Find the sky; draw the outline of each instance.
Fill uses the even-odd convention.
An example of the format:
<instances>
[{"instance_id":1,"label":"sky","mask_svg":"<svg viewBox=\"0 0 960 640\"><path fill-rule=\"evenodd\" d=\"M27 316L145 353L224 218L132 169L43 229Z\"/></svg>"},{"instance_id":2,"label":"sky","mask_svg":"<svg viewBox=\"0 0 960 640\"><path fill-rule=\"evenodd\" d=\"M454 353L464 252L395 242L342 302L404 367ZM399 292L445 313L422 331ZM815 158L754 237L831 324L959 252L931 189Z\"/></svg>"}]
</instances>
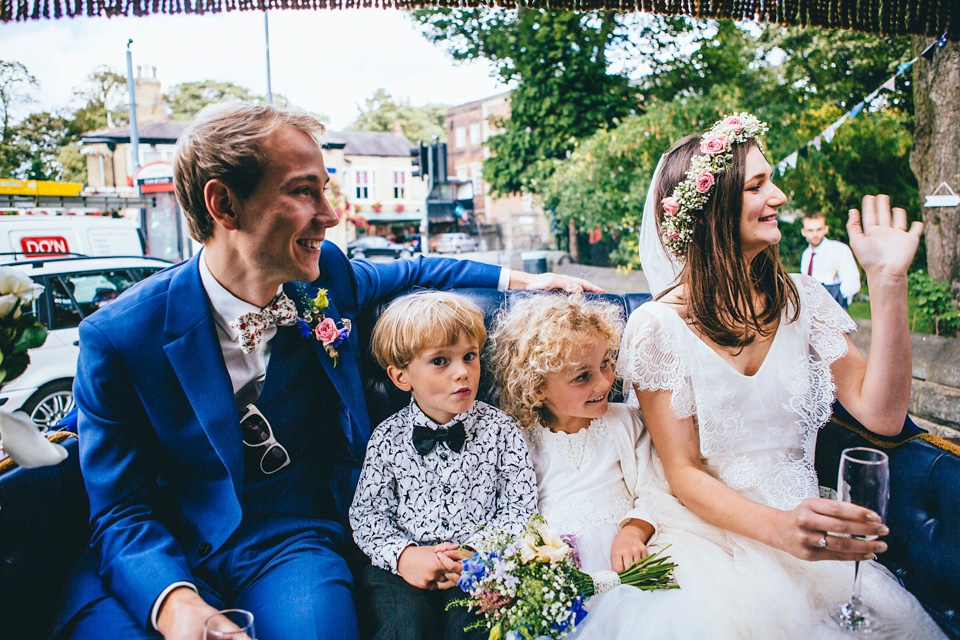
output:
<instances>
[{"instance_id":1,"label":"sky","mask_svg":"<svg viewBox=\"0 0 960 640\"><path fill-rule=\"evenodd\" d=\"M359 106L380 87L399 100L408 100L414 107L438 102L452 106L476 100L506 90L486 61L455 64L442 46L431 44L404 13L391 9L356 9L332 11L270 11L269 18L271 84L274 94L282 94L299 107L326 116L332 129L345 129L357 116ZM183 15L136 18L80 18L0 24L0 60L22 62L41 85L31 93L36 100L14 116L20 118L34 111L57 110L80 104L73 100L73 90L84 85L90 73L102 64L126 74L126 43L130 38L134 69L154 67L164 91L176 83L207 80L230 81L263 96L266 92L265 32L262 12L233 12L202 16Z\"/></svg>"}]
</instances>

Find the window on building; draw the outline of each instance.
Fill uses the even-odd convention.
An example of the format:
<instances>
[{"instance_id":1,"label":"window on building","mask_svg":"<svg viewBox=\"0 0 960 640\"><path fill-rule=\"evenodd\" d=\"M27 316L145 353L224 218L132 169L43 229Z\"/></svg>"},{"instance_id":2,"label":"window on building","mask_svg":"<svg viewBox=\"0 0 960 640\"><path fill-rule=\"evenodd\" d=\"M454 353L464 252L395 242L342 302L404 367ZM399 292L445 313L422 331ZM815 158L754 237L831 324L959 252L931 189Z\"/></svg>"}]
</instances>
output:
<instances>
[{"instance_id":1,"label":"window on building","mask_svg":"<svg viewBox=\"0 0 960 640\"><path fill-rule=\"evenodd\" d=\"M405 198L405 193L406 171L393 171L393 197L396 199L401 199Z\"/></svg>"},{"instance_id":2,"label":"window on building","mask_svg":"<svg viewBox=\"0 0 960 640\"><path fill-rule=\"evenodd\" d=\"M366 169L359 169L354 171L355 198L358 200L368 200L371 198L373 186L373 172Z\"/></svg>"},{"instance_id":3,"label":"window on building","mask_svg":"<svg viewBox=\"0 0 960 640\"><path fill-rule=\"evenodd\" d=\"M476 163L471 165L471 180L473 184L474 194L478 195L484 193L483 185L482 168L483 167L482 163Z\"/></svg>"},{"instance_id":4,"label":"window on building","mask_svg":"<svg viewBox=\"0 0 960 640\"><path fill-rule=\"evenodd\" d=\"M469 135L470 144L474 146L480 145L482 141L481 138L481 122L475 122L470 124Z\"/></svg>"},{"instance_id":5,"label":"window on building","mask_svg":"<svg viewBox=\"0 0 960 640\"><path fill-rule=\"evenodd\" d=\"M456 127L455 134L455 144L457 148L462 148L466 146L466 131L465 127Z\"/></svg>"}]
</instances>

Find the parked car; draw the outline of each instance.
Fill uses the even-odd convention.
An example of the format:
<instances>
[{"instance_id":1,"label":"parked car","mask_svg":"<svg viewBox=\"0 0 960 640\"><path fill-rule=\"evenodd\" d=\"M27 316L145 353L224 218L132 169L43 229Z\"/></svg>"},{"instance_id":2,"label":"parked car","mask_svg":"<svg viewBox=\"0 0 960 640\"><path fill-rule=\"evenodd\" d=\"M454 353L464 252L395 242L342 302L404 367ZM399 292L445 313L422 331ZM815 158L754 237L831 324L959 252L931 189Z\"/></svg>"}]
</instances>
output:
<instances>
[{"instance_id":1,"label":"parked car","mask_svg":"<svg viewBox=\"0 0 960 640\"><path fill-rule=\"evenodd\" d=\"M72 390L79 350L78 325L82 319L109 303L135 283L169 266L169 262L155 258L139 257L104 256L98 257L77 256L40 258L3 263L19 270L45 288L34 304L33 310L39 321L49 329L44 345L29 351L31 363L21 376L3 385L0 391L0 403L5 411L21 410L28 414L41 429L53 426L75 406Z\"/></svg>"},{"instance_id":2,"label":"parked car","mask_svg":"<svg viewBox=\"0 0 960 640\"><path fill-rule=\"evenodd\" d=\"M366 258L387 256L395 259L412 257L413 249L410 245L394 243L382 236L369 235L359 237L347 244L347 253L349 258Z\"/></svg>"},{"instance_id":3,"label":"parked car","mask_svg":"<svg viewBox=\"0 0 960 640\"><path fill-rule=\"evenodd\" d=\"M478 245L476 240L468 234L464 233L455 232L453 233L445 233L439 234L436 238L436 244L434 250L438 253L458 253L478 250Z\"/></svg>"}]
</instances>

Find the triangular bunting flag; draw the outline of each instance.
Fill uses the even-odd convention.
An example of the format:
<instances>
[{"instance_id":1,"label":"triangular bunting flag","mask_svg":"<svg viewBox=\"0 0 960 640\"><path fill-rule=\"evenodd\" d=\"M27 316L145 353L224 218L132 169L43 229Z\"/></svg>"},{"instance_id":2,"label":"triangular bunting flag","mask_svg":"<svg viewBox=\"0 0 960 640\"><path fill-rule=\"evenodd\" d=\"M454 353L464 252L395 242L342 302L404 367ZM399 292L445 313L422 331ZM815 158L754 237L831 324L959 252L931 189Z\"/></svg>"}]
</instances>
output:
<instances>
[{"instance_id":1,"label":"triangular bunting flag","mask_svg":"<svg viewBox=\"0 0 960 640\"><path fill-rule=\"evenodd\" d=\"M831 142L835 134L836 129L836 125L832 125L826 128L822 133L823 138L827 143Z\"/></svg>"},{"instance_id":2,"label":"triangular bunting flag","mask_svg":"<svg viewBox=\"0 0 960 640\"><path fill-rule=\"evenodd\" d=\"M896 74L887 80L882 86L881 84L881 89L884 89L893 92L896 90L895 82L896 78Z\"/></svg>"},{"instance_id":3,"label":"triangular bunting flag","mask_svg":"<svg viewBox=\"0 0 960 640\"><path fill-rule=\"evenodd\" d=\"M865 102L859 102L849 113L849 117L853 118L861 112L865 106Z\"/></svg>"},{"instance_id":4,"label":"triangular bunting flag","mask_svg":"<svg viewBox=\"0 0 960 640\"><path fill-rule=\"evenodd\" d=\"M818 135L811 141L810 141L809 145L814 147L817 151L821 151L821 143L822 139L820 135Z\"/></svg>"},{"instance_id":5,"label":"triangular bunting flag","mask_svg":"<svg viewBox=\"0 0 960 640\"><path fill-rule=\"evenodd\" d=\"M796 151L786 157L784 161L791 168L796 168L798 157L798 152Z\"/></svg>"},{"instance_id":6,"label":"triangular bunting flag","mask_svg":"<svg viewBox=\"0 0 960 640\"><path fill-rule=\"evenodd\" d=\"M804 146L799 149L799 156L805 158L809 157L808 156L808 146Z\"/></svg>"}]
</instances>

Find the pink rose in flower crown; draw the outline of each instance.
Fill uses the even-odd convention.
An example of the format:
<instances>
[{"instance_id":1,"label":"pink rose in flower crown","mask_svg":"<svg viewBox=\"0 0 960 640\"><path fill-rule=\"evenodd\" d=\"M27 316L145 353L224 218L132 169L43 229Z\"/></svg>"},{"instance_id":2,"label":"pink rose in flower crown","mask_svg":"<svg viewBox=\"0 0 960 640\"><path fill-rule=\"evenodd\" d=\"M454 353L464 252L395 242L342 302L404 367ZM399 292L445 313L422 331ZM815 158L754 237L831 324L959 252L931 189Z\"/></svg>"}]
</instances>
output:
<instances>
[{"instance_id":1,"label":"pink rose in flower crown","mask_svg":"<svg viewBox=\"0 0 960 640\"><path fill-rule=\"evenodd\" d=\"M700 193L707 193L713 185L715 180L713 174L707 171L703 171L697 176L695 186L696 190Z\"/></svg>"},{"instance_id":2,"label":"pink rose in flower crown","mask_svg":"<svg viewBox=\"0 0 960 640\"><path fill-rule=\"evenodd\" d=\"M724 118L723 124L728 126L732 128L735 133L739 133L743 129L744 125L743 121L740 117L731 115Z\"/></svg>"},{"instance_id":3,"label":"pink rose in flower crown","mask_svg":"<svg viewBox=\"0 0 960 640\"><path fill-rule=\"evenodd\" d=\"M725 152L726 150L727 139L725 135L719 134L708 134L702 137L700 145L701 152L714 155Z\"/></svg>"},{"instance_id":4,"label":"pink rose in flower crown","mask_svg":"<svg viewBox=\"0 0 960 640\"><path fill-rule=\"evenodd\" d=\"M335 341L339 336L339 332L333 319L329 318L326 318L315 327L315 337L324 345L329 345Z\"/></svg>"},{"instance_id":5,"label":"pink rose in flower crown","mask_svg":"<svg viewBox=\"0 0 960 640\"><path fill-rule=\"evenodd\" d=\"M680 205L674 197L669 196L662 199L661 204L664 211L668 216L673 216L677 214L680 209Z\"/></svg>"}]
</instances>

